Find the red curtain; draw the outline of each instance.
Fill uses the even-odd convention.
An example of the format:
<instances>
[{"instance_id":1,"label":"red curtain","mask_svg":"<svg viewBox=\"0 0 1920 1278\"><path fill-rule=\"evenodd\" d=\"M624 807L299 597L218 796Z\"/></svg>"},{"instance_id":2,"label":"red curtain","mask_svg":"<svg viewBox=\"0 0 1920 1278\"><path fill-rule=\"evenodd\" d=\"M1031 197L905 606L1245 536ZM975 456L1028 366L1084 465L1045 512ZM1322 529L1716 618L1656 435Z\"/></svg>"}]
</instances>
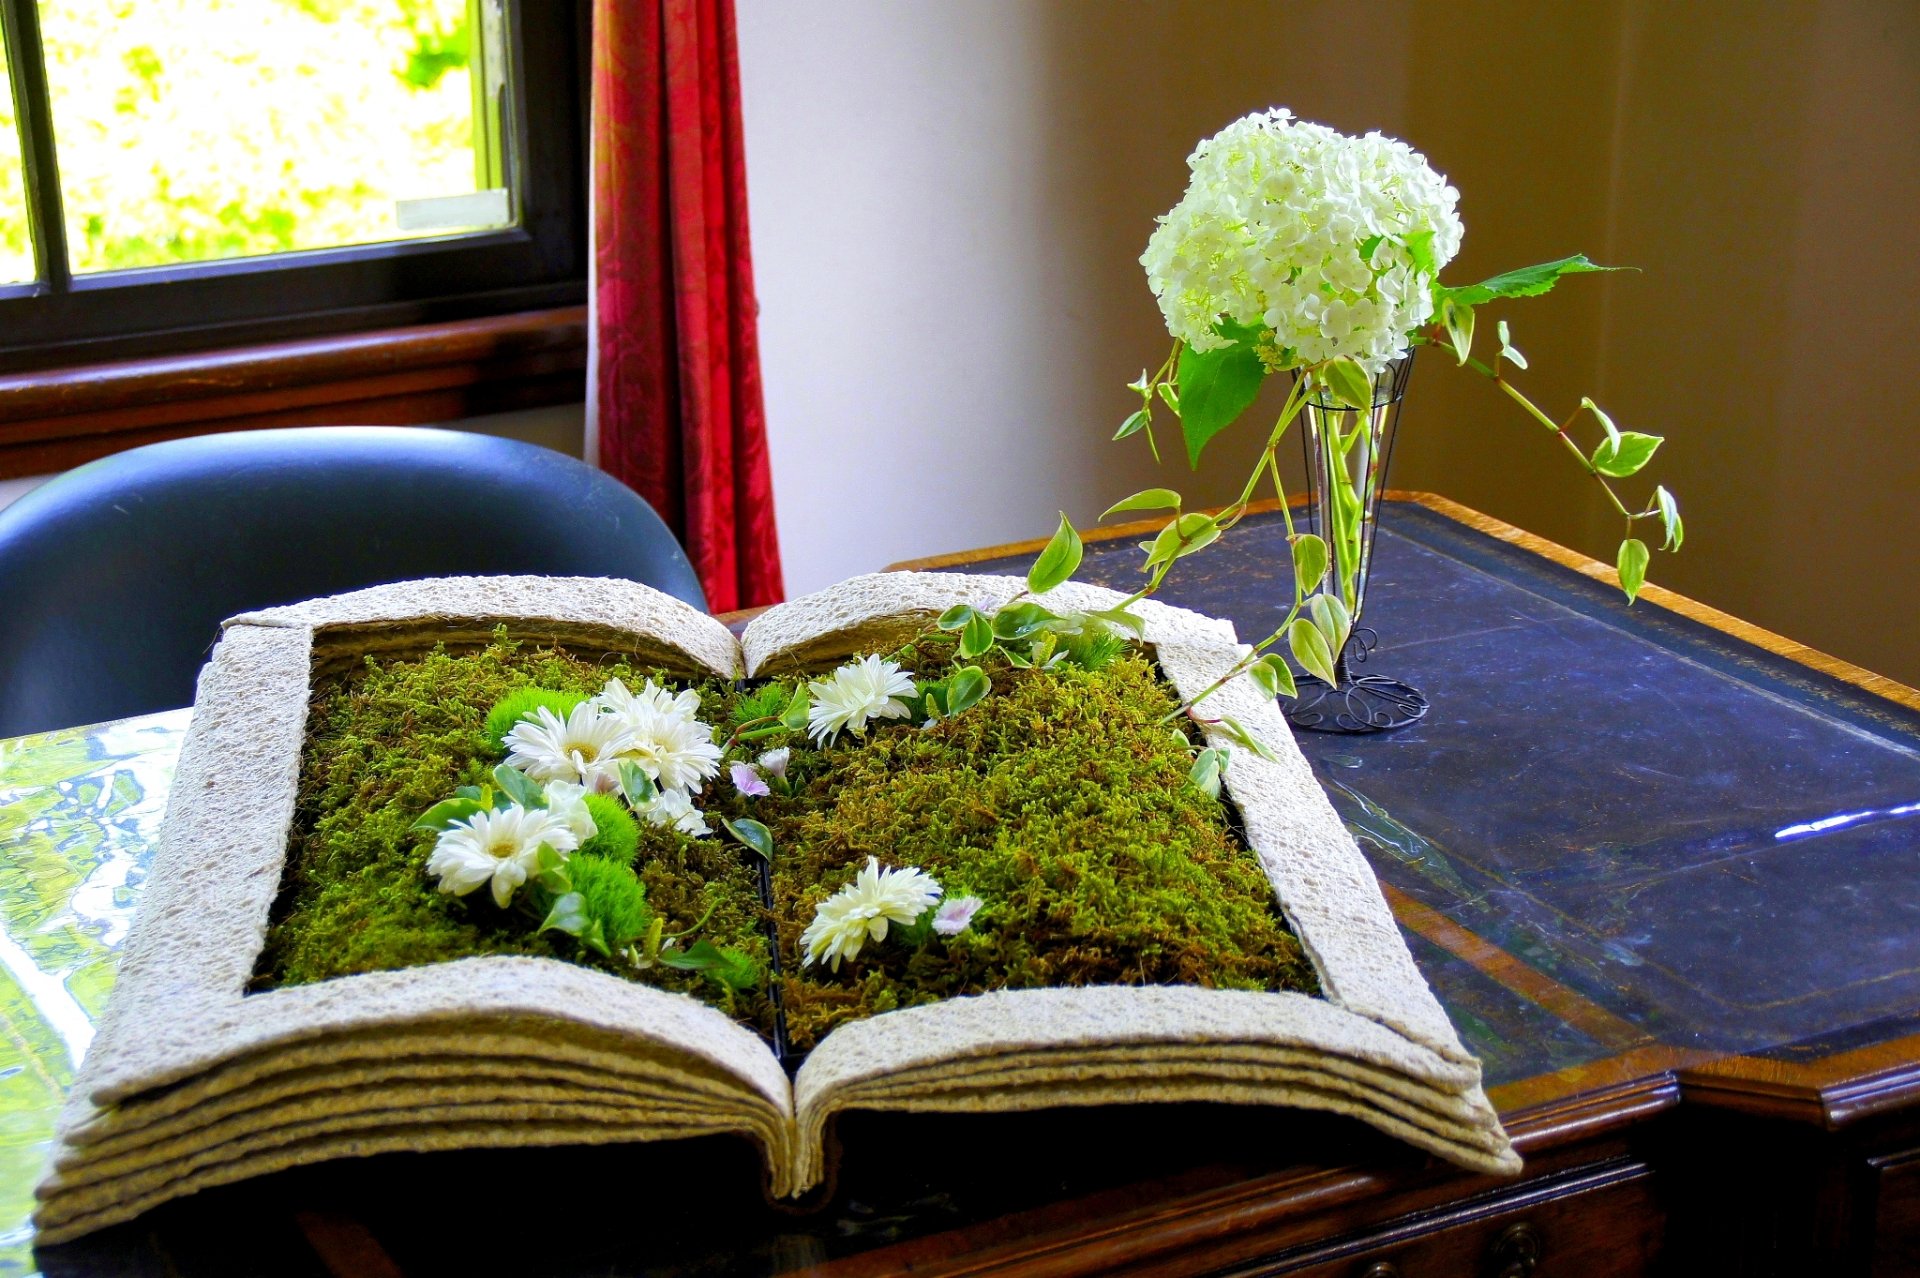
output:
<instances>
[{"instance_id":1,"label":"red curtain","mask_svg":"<svg viewBox=\"0 0 1920 1278\"><path fill-rule=\"evenodd\" d=\"M715 612L779 601L783 591L766 442L749 243L733 0L595 0L593 19L594 413L599 465L643 495L681 538Z\"/></svg>"}]
</instances>

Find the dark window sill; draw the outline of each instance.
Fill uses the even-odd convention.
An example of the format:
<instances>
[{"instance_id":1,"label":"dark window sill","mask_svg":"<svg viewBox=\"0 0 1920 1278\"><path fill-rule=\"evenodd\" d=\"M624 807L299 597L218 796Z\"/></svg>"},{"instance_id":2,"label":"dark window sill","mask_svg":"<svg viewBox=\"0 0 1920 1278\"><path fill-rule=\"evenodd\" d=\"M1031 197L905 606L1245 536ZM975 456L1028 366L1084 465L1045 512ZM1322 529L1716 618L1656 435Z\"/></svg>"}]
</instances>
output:
<instances>
[{"instance_id":1,"label":"dark window sill","mask_svg":"<svg viewBox=\"0 0 1920 1278\"><path fill-rule=\"evenodd\" d=\"M484 318L0 376L0 478L51 473L142 444L200 434L293 425L396 425L433 423L496 412L580 401L584 396L587 347L586 309L576 306Z\"/></svg>"}]
</instances>

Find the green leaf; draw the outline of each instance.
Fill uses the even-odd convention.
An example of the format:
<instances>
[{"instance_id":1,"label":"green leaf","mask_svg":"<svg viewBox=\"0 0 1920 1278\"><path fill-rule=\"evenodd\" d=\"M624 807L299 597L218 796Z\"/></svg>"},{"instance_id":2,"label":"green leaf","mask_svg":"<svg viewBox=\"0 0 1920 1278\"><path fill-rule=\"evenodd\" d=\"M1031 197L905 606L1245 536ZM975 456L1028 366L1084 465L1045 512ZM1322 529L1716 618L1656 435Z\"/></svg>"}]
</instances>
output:
<instances>
[{"instance_id":1,"label":"green leaf","mask_svg":"<svg viewBox=\"0 0 1920 1278\"><path fill-rule=\"evenodd\" d=\"M1373 382L1356 362L1346 357L1336 357L1321 367L1319 377L1335 403L1360 410L1370 410L1373 405Z\"/></svg>"},{"instance_id":2,"label":"green leaf","mask_svg":"<svg viewBox=\"0 0 1920 1278\"><path fill-rule=\"evenodd\" d=\"M1684 526L1674 496L1662 486L1657 486L1654 494L1665 534L1663 549L1671 552L1680 549L1684 538Z\"/></svg>"},{"instance_id":3,"label":"green leaf","mask_svg":"<svg viewBox=\"0 0 1920 1278\"><path fill-rule=\"evenodd\" d=\"M1122 608L1115 609L1090 611L1087 615L1102 622L1125 629L1137 637L1143 637L1145 624L1140 617Z\"/></svg>"},{"instance_id":4,"label":"green leaf","mask_svg":"<svg viewBox=\"0 0 1920 1278\"><path fill-rule=\"evenodd\" d=\"M568 892L558 898L537 930L541 932L554 930L578 937L586 928L589 922L583 894L576 892Z\"/></svg>"},{"instance_id":5,"label":"green leaf","mask_svg":"<svg viewBox=\"0 0 1920 1278\"><path fill-rule=\"evenodd\" d=\"M1428 228L1405 237L1404 243L1410 261L1416 270L1431 275L1439 269L1432 250L1435 231Z\"/></svg>"},{"instance_id":6,"label":"green leaf","mask_svg":"<svg viewBox=\"0 0 1920 1278\"><path fill-rule=\"evenodd\" d=\"M573 889L565 858L549 844L543 842L536 848L534 869L531 877L536 884L553 893L566 893Z\"/></svg>"},{"instance_id":7,"label":"green leaf","mask_svg":"<svg viewBox=\"0 0 1920 1278\"><path fill-rule=\"evenodd\" d=\"M1191 466L1197 469L1198 459L1207 442L1237 419L1257 396L1267 371L1250 343L1238 342L1206 352L1195 352L1190 346L1182 348L1177 369L1179 392L1177 405Z\"/></svg>"},{"instance_id":8,"label":"green leaf","mask_svg":"<svg viewBox=\"0 0 1920 1278\"><path fill-rule=\"evenodd\" d=\"M1030 637L1060 619L1058 615L1033 602L1023 602L1010 605L1000 610L993 619L993 634L1002 641L1015 641Z\"/></svg>"},{"instance_id":9,"label":"green leaf","mask_svg":"<svg viewBox=\"0 0 1920 1278\"><path fill-rule=\"evenodd\" d=\"M766 860L771 860L774 848L773 837L768 827L759 821L748 818L732 818L722 817L722 824L734 838Z\"/></svg>"},{"instance_id":10,"label":"green leaf","mask_svg":"<svg viewBox=\"0 0 1920 1278\"><path fill-rule=\"evenodd\" d=\"M1033 594L1044 594L1069 580L1082 561L1083 550L1081 539L1065 514L1061 511L1059 527L1031 567L1027 576L1028 588Z\"/></svg>"},{"instance_id":11,"label":"green leaf","mask_svg":"<svg viewBox=\"0 0 1920 1278\"><path fill-rule=\"evenodd\" d=\"M1157 387L1157 391L1162 399L1177 416L1180 411L1180 401L1178 392L1173 384L1162 382Z\"/></svg>"},{"instance_id":12,"label":"green leaf","mask_svg":"<svg viewBox=\"0 0 1920 1278\"><path fill-rule=\"evenodd\" d=\"M638 808L650 803L657 797L657 789L651 777L632 760L623 759L619 762L618 769L620 789L627 799L630 806Z\"/></svg>"},{"instance_id":13,"label":"green leaf","mask_svg":"<svg viewBox=\"0 0 1920 1278\"><path fill-rule=\"evenodd\" d=\"M1449 298L1442 306L1442 317L1452 342L1459 365L1464 365L1470 353L1474 331L1474 312L1471 305Z\"/></svg>"},{"instance_id":14,"label":"green leaf","mask_svg":"<svg viewBox=\"0 0 1920 1278\"><path fill-rule=\"evenodd\" d=\"M1646 571L1650 558L1650 552L1643 542L1636 538L1628 538L1622 542L1618 553L1617 566L1620 585L1630 604L1636 600L1644 584Z\"/></svg>"},{"instance_id":15,"label":"green leaf","mask_svg":"<svg viewBox=\"0 0 1920 1278\"><path fill-rule=\"evenodd\" d=\"M1131 511L1146 511L1166 509L1178 510L1183 501L1176 491L1164 488L1150 488L1136 493L1116 503L1103 512L1099 518L1102 522L1117 513Z\"/></svg>"},{"instance_id":16,"label":"green leaf","mask_svg":"<svg viewBox=\"0 0 1920 1278\"><path fill-rule=\"evenodd\" d=\"M1547 293L1564 276L1573 274L1624 269L1595 264L1583 255L1576 254L1570 257L1502 273L1474 285L1438 290L1442 296L1474 307L1499 298L1529 297Z\"/></svg>"},{"instance_id":17,"label":"green leaf","mask_svg":"<svg viewBox=\"0 0 1920 1278\"><path fill-rule=\"evenodd\" d=\"M1375 234L1365 238L1359 245L1359 254L1363 260L1370 262L1373 254L1386 237L1380 234Z\"/></svg>"},{"instance_id":18,"label":"green leaf","mask_svg":"<svg viewBox=\"0 0 1920 1278\"><path fill-rule=\"evenodd\" d=\"M461 798L470 799L482 805L482 811L491 807L492 799L492 786L461 786L456 789L455 796Z\"/></svg>"},{"instance_id":19,"label":"green leaf","mask_svg":"<svg viewBox=\"0 0 1920 1278\"><path fill-rule=\"evenodd\" d=\"M1527 361L1521 353L1511 345L1508 324L1505 319L1498 321L1497 332L1500 344L1499 357L1507 360L1524 371L1528 366Z\"/></svg>"},{"instance_id":20,"label":"green leaf","mask_svg":"<svg viewBox=\"0 0 1920 1278\"><path fill-rule=\"evenodd\" d=\"M799 731L806 729L808 724L811 701L809 691L805 681L797 684L794 693L781 717L781 725L788 730Z\"/></svg>"},{"instance_id":21,"label":"green leaf","mask_svg":"<svg viewBox=\"0 0 1920 1278\"><path fill-rule=\"evenodd\" d=\"M1312 592L1325 576L1329 561L1328 551L1325 541L1315 533L1299 534L1292 546L1292 555L1297 589L1303 593Z\"/></svg>"},{"instance_id":22,"label":"green leaf","mask_svg":"<svg viewBox=\"0 0 1920 1278\"><path fill-rule=\"evenodd\" d=\"M1267 698L1297 697L1297 688L1292 671L1283 658L1276 655L1269 655L1262 658L1251 666L1248 673Z\"/></svg>"},{"instance_id":23,"label":"green leaf","mask_svg":"<svg viewBox=\"0 0 1920 1278\"><path fill-rule=\"evenodd\" d=\"M1297 617L1289 626L1287 634L1290 650L1303 669L1319 678L1330 686L1337 687L1333 655L1323 634L1311 621Z\"/></svg>"},{"instance_id":24,"label":"green leaf","mask_svg":"<svg viewBox=\"0 0 1920 1278\"><path fill-rule=\"evenodd\" d=\"M1630 431L1620 431L1617 436L1603 440L1596 448L1592 458L1594 467L1603 475L1618 478L1629 477L1642 469L1663 441L1662 437Z\"/></svg>"},{"instance_id":25,"label":"green leaf","mask_svg":"<svg viewBox=\"0 0 1920 1278\"><path fill-rule=\"evenodd\" d=\"M1583 397L1581 401L1582 408L1590 412L1599 422L1606 434L1607 438L1617 446L1622 435L1609 415L1602 410L1589 397Z\"/></svg>"},{"instance_id":26,"label":"green leaf","mask_svg":"<svg viewBox=\"0 0 1920 1278\"><path fill-rule=\"evenodd\" d=\"M516 803L525 808L545 808L546 802L543 788L520 770L503 763L494 768L492 775L503 791Z\"/></svg>"},{"instance_id":27,"label":"green leaf","mask_svg":"<svg viewBox=\"0 0 1920 1278\"><path fill-rule=\"evenodd\" d=\"M956 715L976 704L987 694L991 687L989 677L977 666L967 666L956 671L948 678L947 699L947 711L949 715Z\"/></svg>"},{"instance_id":28,"label":"green leaf","mask_svg":"<svg viewBox=\"0 0 1920 1278\"><path fill-rule=\"evenodd\" d=\"M1342 651L1351 630L1352 620L1348 608L1338 595L1324 593L1313 596L1308 602L1308 610L1315 626L1324 638L1331 653L1336 655Z\"/></svg>"},{"instance_id":29,"label":"green leaf","mask_svg":"<svg viewBox=\"0 0 1920 1278\"><path fill-rule=\"evenodd\" d=\"M974 660L993 647L995 640L993 625L983 616L977 615L967 623L961 634L957 653L963 660Z\"/></svg>"},{"instance_id":30,"label":"green leaf","mask_svg":"<svg viewBox=\"0 0 1920 1278\"><path fill-rule=\"evenodd\" d=\"M1229 716L1223 716L1219 722L1219 728L1232 740L1243 748L1268 761L1278 761L1272 750L1249 731L1237 720Z\"/></svg>"},{"instance_id":31,"label":"green leaf","mask_svg":"<svg viewBox=\"0 0 1920 1278\"><path fill-rule=\"evenodd\" d=\"M1019 652L1017 648L1009 647L1002 650L1004 658L1016 668L1029 669L1033 668L1033 663L1030 658Z\"/></svg>"},{"instance_id":32,"label":"green leaf","mask_svg":"<svg viewBox=\"0 0 1920 1278\"><path fill-rule=\"evenodd\" d=\"M939 629L950 632L962 630L972 619L980 615L973 606L966 604L956 604L941 614L936 623Z\"/></svg>"},{"instance_id":33,"label":"green leaf","mask_svg":"<svg viewBox=\"0 0 1920 1278\"><path fill-rule=\"evenodd\" d=\"M476 799L467 797L456 797L436 804L420 817L411 828L418 830L444 831L480 812L488 810L486 805Z\"/></svg>"},{"instance_id":34,"label":"green leaf","mask_svg":"<svg viewBox=\"0 0 1920 1278\"><path fill-rule=\"evenodd\" d=\"M682 970L697 971L721 984L734 989L748 989L757 984L757 971L749 958L742 953L715 946L711 940L701 939L682 952L663 950L659 957L660 964Z\"/></svg>"},{"instance_id":35,"label":"green leaf","mask_svg":"<svg viewBox=\"0 0 1920 1278\"><path fill-rule=\"evenodd\" d=\"M1220 534L1217 522L1213 517L1197 513L1188 513L1170 522L1149 546L1146 570L1150 571L1159 564L1180 558L1193 553L1217 540Z\"/></svg>"},{"instance_id":36,"label":"green leaf","mask_svg":"<svg viewBox=\"0 0 1920 1278\"><path fill-rule=\"evenodd\" d=\"M1195 786L1210 797L1219 798L1222 776L1227 765L1227 756L1224 751L1214 748L1206 748L1198 753L1190 770L1190 779Z\"/></svg>"},{"instance_id":37,"label":"green leaf","mask_svg":"<svg viewBox=\"0 0 1920 1278\"><path fill-rule=\"evenodd\" d=\"M1150 410L1144 408L1134 412L1125 419L1112 438L1116 441L1127 438L1147 427L1151 421Z\"/></svg>"}]
</instances>

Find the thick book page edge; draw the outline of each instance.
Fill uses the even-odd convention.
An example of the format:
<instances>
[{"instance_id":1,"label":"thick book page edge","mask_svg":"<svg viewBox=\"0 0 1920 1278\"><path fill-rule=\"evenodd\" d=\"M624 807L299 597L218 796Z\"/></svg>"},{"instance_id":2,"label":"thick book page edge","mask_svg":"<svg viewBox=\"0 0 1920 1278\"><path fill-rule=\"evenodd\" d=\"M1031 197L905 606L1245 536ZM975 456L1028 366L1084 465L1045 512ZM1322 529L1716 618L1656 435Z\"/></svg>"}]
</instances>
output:
<instances>
[{"instance_id":1,"label":"thick book page edge","mask_svg":"<svg viewBox=\"0 0 1920 1278\"><path fill-rule=\"evenodd\" d=\"M707 1104L728 1103L739 1097L739 1086L701 1076L676 1055L653 1060L625 1036L603 1036L600 1047L585 1046L576 1034L561 1033L549 1022L525 1036L511 1037L491 1032L491 1024L464 1030L455 1025L435 1034L410 1033L293 1045L242 1058L171 1087L102 1109L94 1108L86 1120L64 1130L55 1166L96 1156L97 1150L127 1148L168 1132L268 1105L306 1092L331 1090L331 1081L351 1071L353 1078L395 1078L456 1063L472 1070L500 1069L510 1076L566 1077L597 1087L615 1087L638 1095L655 1088Z\"/></svg>"},{"instance_id":2,"label":"thick book page edge","mask_svg":"<svg viewBox=\"0 0 1920 1278\"><path fill-rule=\"evenodd\" d=\"M520 1086L619 1096L670 1105L685 1105L716 1114L736 1109L737 1093L715 1096L684 1086L685 1079L665 1076L639 1079L524 1055L497 1058L464 1053L342 1064L287 1071L165 1116L137 1115L134 1124L117 1121L93 1132L85 1144L69 1141L54 1164L55 1170L73 1180L81 1168L94 1168L164 1143L206 1132L221 1124L245 1125L278 1114L338 1099L340 1093L352 1091L352 1104L376 1090L444 1080L496 1079L510 1095ZM761 1106L749 1105L745 1112L760 1112ZM115 1110L115 1121L126 1116Z\"/></svg>"},{"instance_id":3,"label":"thick book page edge","mask_svg":"<svg viewBox=\"0 0 1920 1278\"><path fill-rule=\"evenodd\" d=\"M1157 1103L1217 1103L1317 1110L1357 1119L1397 1139L1471 1170L1507 1176L1521 1170L1522 1161L1504 1139L1484 1143L1479 1132L1463 1128L1458 1139L1406 1122L1371 1105L1311 1084L1262 1081L1252 1084L1206 1076L1171 1076L1159 1080L1150 1099ZM1082 1084L1066 1081L1007 1092L901 1099L870 1107L901 1112L1003 1113L1065 1107L1138 1104L1144 1097L1136 1080L1117 1084L1105 1081ZM803 1157L794 1180L798 1193L824 1180L825 1121L831 1114L814 1113L800 1132L797 1147Z\"/></svg>"},{"instance_id":4,"label":"thick book page edge","mask_svg":"<svg viewBox=\"0 0 1920 1278\"><path fill-rule=\"evenodd\" d=\"M466 1071L388 1084L361 1083L348 1073L335 1093L309 1095L257 1111L227 1117L130 1150L94 1155L84 1164L60 1171L56 1190L44 1199L52 1202L89 1187L111 1183L117 1192L137 1192L141 1186L189 1174L202 1164L229 1160L238 1153L297 1143L314 1133L370 1128L413 1121L526 1121L555 1117L560 1112L605 1112L629 1123L732 1131L753 1129L746 1115L697 1104L687 1097L636 1096L608 1090L516 1080L500 1072Z\"/></svg>"},{"instance_id":5,"label":"thick book page edge","mask_svg":"<svg viewBox=\"0 0 1920 1278\"><path fill-rule=\"evenodd\" d=\"M61 1244L107 1226L130 1220L153 1207L177 1197L300 1165L395 1152L427 1152L463 1149L602 1144L671 1139L707 1134L707 1130L648 1129L643 1133L598 1121L455 1124L408 1124L314 1139L304 1144L209 1167L145 1195L130 1195L105 1201L73 1204L78 1209L54 1218L36 1217L37 1245ZM785 1193L787 1159L783 1156L769 1167L777 1192Z\"/></svg>"},{"instance_id":6,"label":"thick book page edge","mask_svg":"<svg viewBox=\"0 0 1920 1278\"><path fill-rule=\"evenodd\" d=\"M483 641L495 623L547 624L620 637L644 659L730 679L741 677L740 647L726 626L673 596L635 582L605 578L496 576L438 578L383 585L286 606L243 613L225 622L224 626L296 627L358 631L363 651L433 642L434 636ZM390 630L395 635L391 643L381 637Z\"/></svg>"}]
</instances>

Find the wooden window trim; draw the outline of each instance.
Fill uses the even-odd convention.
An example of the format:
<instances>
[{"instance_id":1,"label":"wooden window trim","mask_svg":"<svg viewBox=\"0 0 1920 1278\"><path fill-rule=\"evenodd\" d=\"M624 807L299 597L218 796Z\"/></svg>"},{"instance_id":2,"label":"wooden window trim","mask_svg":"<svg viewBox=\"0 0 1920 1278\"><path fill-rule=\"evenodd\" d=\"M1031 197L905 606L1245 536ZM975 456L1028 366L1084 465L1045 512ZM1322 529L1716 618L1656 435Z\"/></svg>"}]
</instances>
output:
<instances>
[{"instance_id":1,"label":"wooden window trim","mask_svg":"<svg viewBox=\"0 0 1920 1278\"><path fill-rule=\"evenodd\" d=\"M201 434L297 425L397 425L435 423L500 411L575 402L584 399L587 346L586 308L575 306L497 316L0 376L0 479L52 473L141 444Z\"/></svg>"}]
</instances>

